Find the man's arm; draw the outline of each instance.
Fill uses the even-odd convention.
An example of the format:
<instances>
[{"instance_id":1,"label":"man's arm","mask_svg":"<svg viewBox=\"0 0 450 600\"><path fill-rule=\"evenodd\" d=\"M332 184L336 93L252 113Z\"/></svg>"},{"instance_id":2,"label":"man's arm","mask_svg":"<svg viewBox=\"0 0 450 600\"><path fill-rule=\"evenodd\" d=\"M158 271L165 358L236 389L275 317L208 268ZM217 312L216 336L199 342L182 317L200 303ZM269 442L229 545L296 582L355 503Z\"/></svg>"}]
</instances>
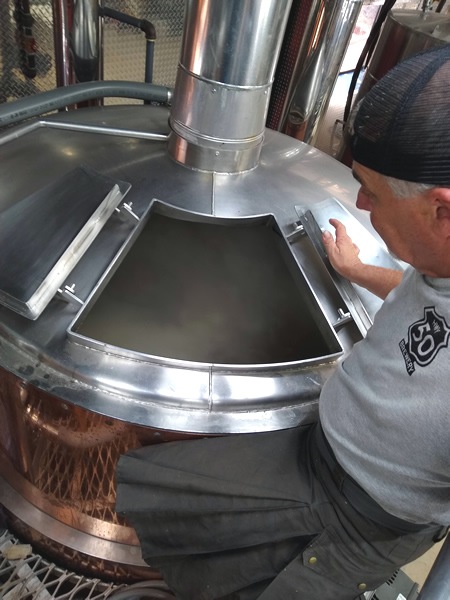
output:
<instances>
[{"instance_id":1,"label":"man's arm","mask_svg":"<svg viewBox=\"0 0 450 600\"><path fill-rule=\"evenodd\" d=\"M404 272L365 264L359 259L359 249L353 242L351 238L347 235L345 226L338 219L330 219L330 224L336 229L336 241L328 230L323 233L323 241L330 261L335 270L350 281L363 287L384 300L391 290L399 284L402 278Z\"/></svg>"}]
</instances>

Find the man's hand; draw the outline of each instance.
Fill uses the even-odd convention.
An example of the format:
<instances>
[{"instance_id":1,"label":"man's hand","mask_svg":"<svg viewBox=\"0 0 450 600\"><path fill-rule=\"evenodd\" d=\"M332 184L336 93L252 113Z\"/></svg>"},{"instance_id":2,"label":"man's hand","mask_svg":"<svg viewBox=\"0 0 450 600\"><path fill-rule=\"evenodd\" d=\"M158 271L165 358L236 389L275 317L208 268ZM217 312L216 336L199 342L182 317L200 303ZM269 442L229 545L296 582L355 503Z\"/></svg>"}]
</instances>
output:
<instances>
[{"instance_id":1,"label":"man's hand","mask_svg":"<svg viewBox=\"0 0 450 600\"><path fill-rule=\"evenodd\" d=\"M330 219L329 221L336 231L336 241L328 230L324 232L322 238L330 261L334 269L343 276L352 281L359 276L358 274L364 266L359 257L360 250L358 247L347 234L345 226L338 219Z\"/></svg>"},{"instance_id":2,"label":"man's hand","mask_svg":"<svg viewBox=\"0 0 450 600\"><path fill-rule=\"evenodd\" d=\"M367 289L374 294L383 299L401 282L403 272L365 264L359 259L359 254L360 250L348 235L345 227L338 219L330 219L329 221L336 231L336 241L330 231L325 231L322 236L323 242L331 264L336 271L343 276L353 282Z\"/></svg>"}]
</instances>

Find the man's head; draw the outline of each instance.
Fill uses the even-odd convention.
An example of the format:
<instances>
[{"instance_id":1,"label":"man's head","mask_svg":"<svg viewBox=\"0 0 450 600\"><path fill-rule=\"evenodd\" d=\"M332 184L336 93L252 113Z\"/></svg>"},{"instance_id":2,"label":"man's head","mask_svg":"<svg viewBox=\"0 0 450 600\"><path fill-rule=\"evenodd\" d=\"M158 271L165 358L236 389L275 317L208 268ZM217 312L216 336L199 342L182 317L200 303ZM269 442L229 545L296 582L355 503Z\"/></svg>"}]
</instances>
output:
<instances>
[{"instance_id":1,"label":"man's head","mask_svg":"<svg viewBox=\"0 0 450 600\"><path fill-rule=\"evenodd\" d=\"M377 83L361 102L354 122L351 146L354 159L353 172L362 185L356 206L370 211L372 223L387 245L398 257L429 275L450 277L450 45L423 53L399 64Z\"/></svg>"}]
</instances>

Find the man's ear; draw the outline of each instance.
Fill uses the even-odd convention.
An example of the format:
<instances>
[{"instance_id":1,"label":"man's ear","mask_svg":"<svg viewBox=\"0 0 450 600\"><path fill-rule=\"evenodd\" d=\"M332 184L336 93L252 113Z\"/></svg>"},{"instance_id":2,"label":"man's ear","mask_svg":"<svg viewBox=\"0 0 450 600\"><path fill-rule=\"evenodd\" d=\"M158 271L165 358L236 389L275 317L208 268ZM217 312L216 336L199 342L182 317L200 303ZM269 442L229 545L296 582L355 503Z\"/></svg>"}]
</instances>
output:
<instances>
[{"instance_id":1,"label":"man's ear","mask_svg":"<svg viewBox=\"0 0 450 600\"><path fill-rule=\"evenodd\" d=\"M443 188L437 187L429 190L430 197L435 213L437 224L438 226L444 234L450 237L450 188Z\"/></svg>"}]
</instances>

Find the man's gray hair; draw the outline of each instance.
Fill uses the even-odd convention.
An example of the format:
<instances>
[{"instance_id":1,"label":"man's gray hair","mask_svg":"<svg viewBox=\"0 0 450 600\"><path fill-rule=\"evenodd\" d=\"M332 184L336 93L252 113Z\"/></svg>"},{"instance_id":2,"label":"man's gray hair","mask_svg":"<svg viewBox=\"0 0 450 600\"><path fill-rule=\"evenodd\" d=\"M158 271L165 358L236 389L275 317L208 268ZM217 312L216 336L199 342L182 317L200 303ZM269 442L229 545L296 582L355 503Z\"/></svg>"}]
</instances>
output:
<instances>
[{"instance_id":1,"label":"man's gray hair","mask_svg":"<svg viewBox=\"0 0 450 600\"><path fill-rule=\"evenodd\" d=\"M418 183L406 181L387 176L383 176L390 188L395 197L400 198L407 198L419 195L432 188L437 187L436 185L430 184Z\"/></svg>"}]
</instances>

